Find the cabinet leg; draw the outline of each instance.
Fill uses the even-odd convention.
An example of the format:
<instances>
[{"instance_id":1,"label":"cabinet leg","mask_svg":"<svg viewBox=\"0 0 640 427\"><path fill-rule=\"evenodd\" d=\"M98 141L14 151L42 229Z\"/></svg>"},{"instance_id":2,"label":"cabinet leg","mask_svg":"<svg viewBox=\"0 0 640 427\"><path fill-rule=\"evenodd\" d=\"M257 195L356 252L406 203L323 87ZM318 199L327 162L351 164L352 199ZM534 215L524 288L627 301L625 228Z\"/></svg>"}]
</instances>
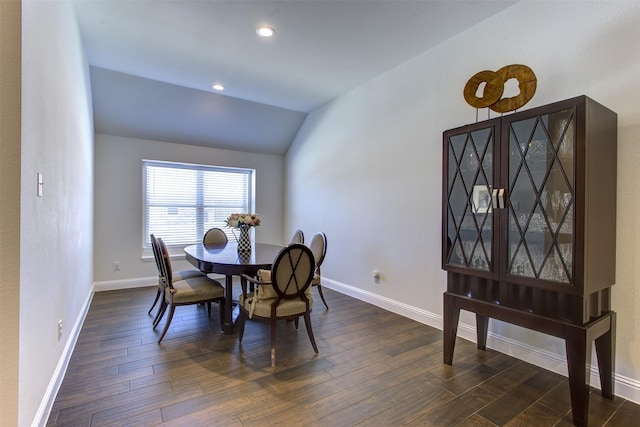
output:
<instances>
[{"instance_id":1,"label":"cabinet leg","mask_svg":"<svg viewBox=\"0 0 640 427\"><path fill-rule=\"evenodd\" d=\"M587 340L587 335L585 330L578 327L569 327L566 331L565 340L571 401L572 407L573 422L575 426L587 426L588 422L589 387L588 385L589 379L587 371L587 361L591 361L591 342Z\"/></svg>"},{"instance_id":2,"label":"cabinet leg","mask_svg":"<svg viewBox=\"0 0 640 427\"><path fill-rule=\"evenodd\" d=\"M488 329L488 323L489 319L487 316L483 316L476 313L477 342L478 349L482 350L486 350L486 345Z\"/></svg>"},{"instance_id":3,"label":"cabinet leg","mask_svg":"<svg viewBox=\"0 0 640 427\"><path fill-rule=\"evenodd\" d=\"M614 399L614 385L613 376L615 360L615 339L616 313L611 311L610 316L610 328L606 333L595 339L595 346L600 379L602 395L609 399Z\"/></svg>"},{"instance_id":4,"label":"cabinet leg","mask_svg":"<svg viewBox=\"0 0 640 427\"><path fill-rule=\"evenodd\" d=\"M443 333L443 360L445 364L451 365L453 357L457 333L457 329L459 321L460 309L456 307L455 301L455 297L447 293L444 293Z\"/></svg>"}]
</instances>

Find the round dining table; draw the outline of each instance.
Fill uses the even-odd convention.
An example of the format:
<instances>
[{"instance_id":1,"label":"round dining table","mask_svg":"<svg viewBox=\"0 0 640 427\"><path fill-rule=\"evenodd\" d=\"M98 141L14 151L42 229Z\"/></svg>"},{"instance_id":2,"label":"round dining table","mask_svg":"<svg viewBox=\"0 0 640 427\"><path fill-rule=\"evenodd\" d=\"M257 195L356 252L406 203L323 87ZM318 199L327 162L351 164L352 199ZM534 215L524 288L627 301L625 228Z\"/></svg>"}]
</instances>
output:
<instances>
[{"instance_id":1,"label":"round dining table","mask_svg":"<svg viewBox=\"0 0 640 427\"><path fill-rule=\"evenodd\" d=\"M234 325L232 299L233 297L233 276L238 276L245 274L255 276L259 269L271 269L271 265L283 246L261 243L253 243L251 252L246 254L239 254L237 250L237 243L229 241L225 244L198 244L187 246L184 250L188 261L197 268L204 273L224 274L225 278L225 298L227 302L225 306L223 324L223 331L227 334L232 334Z\"/></svg>"}]
</instances>

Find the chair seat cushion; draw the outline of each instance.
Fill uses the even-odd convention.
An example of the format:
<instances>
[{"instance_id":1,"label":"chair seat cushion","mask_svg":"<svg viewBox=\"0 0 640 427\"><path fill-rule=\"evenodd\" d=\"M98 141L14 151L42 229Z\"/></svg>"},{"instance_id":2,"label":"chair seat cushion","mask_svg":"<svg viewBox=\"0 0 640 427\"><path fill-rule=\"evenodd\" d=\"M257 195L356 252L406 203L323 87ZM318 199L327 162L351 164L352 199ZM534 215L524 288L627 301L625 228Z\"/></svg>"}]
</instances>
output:
<instances>
[{"instance_id":1,"label":"chair seat cushion","mask_svg":"<svg viewBox=\"0 0 640 427\"><path fill-rule=\"evenodd\" d=\"M275 299L276 298L258 300L254 301L254 293L248 293L245 300L242 294L240 297L239 302L242 307L249 312L249 318L252 318L254 314L261 317L271 317L271 306ZM299 314L303 314L306 310L306 303L298 299L293 300L281 300L276 310L276 317L283 317ZM313 299L309 296L308 296L310 307L313 305Z\"/></svg>"},{"instance_id":2,"label":"chair seat cushion","mask_svg":"<svg viewBox=\"0 0 640 427\"><path fill-rule=\"evenodd\" d=\"M218 299L224 297L224 287L217 281L204 276L200 276L178 281L173 283L174 290L173 297L173 302L177 304L188 303Z\"/></svg>"},{"instance_id":3,"label":"chair seat cushion","mask_svg":"<svg viewBox=\"0 0 640 427\"><path fill-rule=\"evenodd\" d=\"M196 277L205 277L206 275L200 271L198 270L184 270L182 271L174 272L172 276L172 282L176 282L178 281Z\"/></svg>"},{"instance_id":4,"label":"chair seat cushion","mask_svg":"<svg viewBox=\"0 0 640 427\"><path fill-rule=\"evenodd\" d=\"M316 286L320 284L321 282L321 276L316 274L317 275L314 275L311 281L311 286Z\"/></svg>"}]
</instances>

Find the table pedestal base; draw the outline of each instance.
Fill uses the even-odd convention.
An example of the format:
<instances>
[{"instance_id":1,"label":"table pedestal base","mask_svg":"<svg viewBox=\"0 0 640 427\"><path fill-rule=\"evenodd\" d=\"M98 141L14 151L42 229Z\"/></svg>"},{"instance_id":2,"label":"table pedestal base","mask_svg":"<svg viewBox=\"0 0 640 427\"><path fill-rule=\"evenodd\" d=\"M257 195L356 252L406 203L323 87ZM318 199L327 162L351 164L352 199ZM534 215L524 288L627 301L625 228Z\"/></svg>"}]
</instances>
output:
<instances>
[{"instance_id":1,"label":"table pedestal base","mask_svg":"<svg viewBox=\"0 0 640 427\"><path fill-rule=\"evenodd\" d=\"M224 313L223 325L222 329L225 334L232 334L234 329L233 310L233 275L225 275L225 303L227 306Z\"/></svg>"}]
</instances>

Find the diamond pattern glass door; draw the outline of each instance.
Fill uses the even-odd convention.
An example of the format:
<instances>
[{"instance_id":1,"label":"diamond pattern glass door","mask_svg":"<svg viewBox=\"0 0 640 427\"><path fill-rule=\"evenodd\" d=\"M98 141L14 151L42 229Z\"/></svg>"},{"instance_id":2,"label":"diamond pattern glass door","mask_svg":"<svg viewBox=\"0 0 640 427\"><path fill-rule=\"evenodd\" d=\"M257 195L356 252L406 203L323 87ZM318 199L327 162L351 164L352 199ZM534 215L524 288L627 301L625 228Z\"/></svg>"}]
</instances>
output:
<instances>
[{"instance_id":1,"label":"diamond pattern glass door","mask_svg":"<svg viewBox=\"0 0 640 427\"><path fill-rule=\"evenodd\" d=\"M446 256L446 264L488 271L492 270L491 236L493 220L491 202L491 196L494 165L493 163L495 132L494 127L487 127L467 132L447 135L448 155L446 205L447 218L446 229L449 250Z\"/></svg>"},{"instance_id":2,"label":"diamond pattern glass door","mask_svg":"<svg viewBox=\"0 0 640 427\"><path fill-rule=\"evenodd\" d=\"M573 282L574 189L575 110L570 109L510 123L508 145L509 154L508 199L507 203L509 228L507 253L508 257L507 274L568 283Z\"/></svg>"}]
</instances>

